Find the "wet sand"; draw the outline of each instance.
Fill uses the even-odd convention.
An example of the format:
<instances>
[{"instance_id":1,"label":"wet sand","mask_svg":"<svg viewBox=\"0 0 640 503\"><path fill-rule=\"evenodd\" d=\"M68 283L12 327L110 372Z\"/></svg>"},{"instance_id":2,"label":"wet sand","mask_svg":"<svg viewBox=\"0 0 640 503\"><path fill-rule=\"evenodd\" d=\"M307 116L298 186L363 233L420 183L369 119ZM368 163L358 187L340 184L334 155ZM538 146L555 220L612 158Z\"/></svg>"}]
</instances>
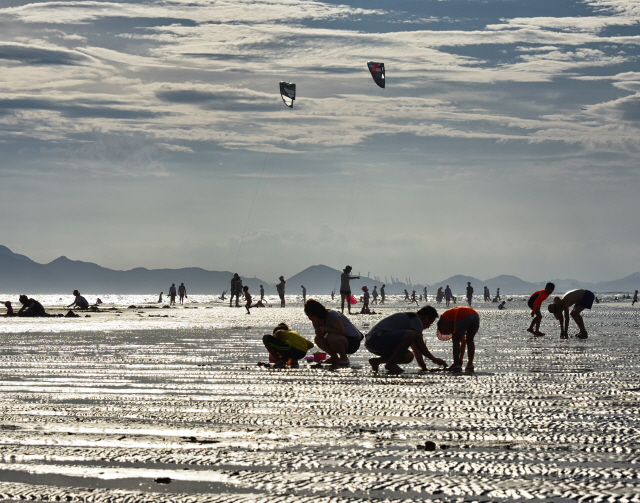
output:
<instances>
[{"instance_id":1,"label":"wet sand","mask_svg":"<svg viewBox=\"0 0 640 503\"><path fill-rule=\"evenodd\" d=\"M12 500L37 499L68 501L434 501L640 501L640 365L639 310L626 303L602 303L585 315L590 338L562 340L549 315L544 318L544 338L533 338L524 331L530 319L523 303L511 303L507 311L497 311L494 304L478 306L481 322L474 375L452 375L439 371L420 373L414 363L403 376L371 373L364 348L352 358L353 368L334 371L301 366L300 370L271 370L256 365L267 360L260 337L282 320L311 339L310 326L299 306L256 310L249 316L243 311L205 302L164 310L142 307L90 314L90 318L27 320L0 320L0 401L3 416L0 425L0 498ZM364 331L381 317L407 308L396 300L378 316L353 316L355 324ZM437 341L432 329L424 335L433 354L451 361L451 343Z\"/></svg>"}]
</instances>

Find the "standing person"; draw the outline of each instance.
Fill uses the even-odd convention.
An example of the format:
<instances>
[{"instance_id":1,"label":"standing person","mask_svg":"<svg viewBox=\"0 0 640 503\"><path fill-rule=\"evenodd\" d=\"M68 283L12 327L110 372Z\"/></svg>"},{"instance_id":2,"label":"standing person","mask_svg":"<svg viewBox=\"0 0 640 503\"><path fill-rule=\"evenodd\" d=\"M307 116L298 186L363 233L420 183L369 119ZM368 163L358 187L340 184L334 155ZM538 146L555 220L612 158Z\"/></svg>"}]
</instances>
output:
<instances>
[{"instance_id":1,"label":"standing person","mask_svg":"<svg viewBox=\"0 0 640 503\"><path fill-rule=\"evenodd\" d=\"M635 290L634 296L632 302L632 307L637 301L638 303L638 290Z\"/></svg>"},{"instance_id":2,"label":"standing person","mask_svg":"<svg viewBox=\"0 0 640 503\"><path fill-rule=\"evenodd\" d=\"M369 304L370 296L367 286L362 286L362 291L364 292L363 299L363 306L361 310L361 314L370 314Z\"/></svg>"},{"instance_id":3,"label":"standing person","mask_svg":"<svg viewBox=\"0 0 640 503\"><path fill-rule=\"evenodd\" d=\"M378 291L377 290L377 285L374 285L374 287L371 296L373 297L373 301L372 304L377 304Z\"/></svg>"},{"instance_id":4,"label":"standing person","mask_svg":"<svg viewBox=\"0 0 640 503\"><path fill-rule=\"evenodd\" d=\"M380 304L384 304L385 298L385 284L382 284L381 289L380 287L380 292L381 300Z\"/></svg>"},{"instance_id":5,"label":"standing person","mask_svg":"<svg viewBox=\"0 0 640 503\"><path fill-rule=\"evenodd\" d=\"M446 287L444 291L446 303L446 307L450 307L449 306L453 296L450 288L449 285L446 285Z\"/></svg>"},{"instance_id":6,"label":"standing person","mask_svg":"<svg viewBox=\"0 0 640 503\"><path fill-rule=\"evenodd\" d=\"M303 284L302 286L301 284L303 300L303 304L306 303L306 289Z\"/></svg>"},{"instance_id":7,"label":"standing person","mask_svg":"<svg viewBox=\"0 0 640 503\"><path fill-rule=\"evenodd\" d=\"M247 314L250 314L250 308L253 307L257 307L251 305L252 297L249 292L249 288L248 286L244 286L243 288L243 292L246 303L245 302L245 307L247 311Z\"/></svg>"},{"instance_id":8,"label":"standing person","mask_svg":"<svg viewBox=\"0 0 640 503\"><path fill-rule=\"evenodd\" d=\"M497 288L496 297L496 301L500 302L499 301L501 300L500 295L500 288Z\"/></svg>"},{"instance_id":9,"label":"standing person","mask_svg":"<svg viewBox=\"0 0 640 503\"><path fill-rule=\"evenodd\" d=\"M176 290L175 283L172 283L172 285L169 290L170 300L170 305L175 305L176 294Z\"/></svg>"},{"instance_id":10,"label":"standing person","mask_svg":"<svg viewBox=\"0 0 640 503\"><path fill-rule=\"evenodd\" d=\"M290 330L286 323L280 323L273 331L272 335L268 334L263 336L263 342L268 352L273 356L276 361L273 368L285 368L287 359L291 361L290 368L299 368L299 360L305 357L308 350L314 347L313 343L305 339L298 333Z\"/></svg>"},{"instance_id":11,"label":"standing person","mask_svg":"<svg viewBox=\"0 0 640 503\"><path fill-rule=\"evenodd\" d=\"M427 292L427 288L426 285L423 289L423 294L425 303L426 302L428 302Z\"/></svg>"},{"instance_id":12,"label":"standing person","mask_svg":"<svg viewBox=\"0 0 640 503\"><path fill-rule=\"evenodd\" d=\"M304 312L312 323L316 334L314 342L319 348L328 353L330 357L327 362L334 366L349 366L350 362L347 356L356 352L359 348L363 336L353 325L345 315L333 310L329 310L315 299L310 299L305 303Z\"/></svg>"},{"instance_id":13,"label":"standing person","mask_svg":"<svg viewBox=\"0 0 640 503\"><path fill-rule=\"evenodd\" d=\"M335 290L332 290L331 295L331 299L333 302L335 295Z\"/></svg>"},{"instance_id":14,"label":"standing person","mask_svg":"<svg viewBox=\"0 0 640 503\"><path fill-rule=\"evenodd\" d=\"M477 312L469 307L460 306L448 310L443 313L440 318L437 325L439 339L446 340L453 338L453 353L454 363L447 369L451 371L461 371L465 349L465 344L468 348L468 361L465 371L474 371L475 342L474 339L479 327L479 316Z\"/></svg>"},{"instance_id":15,"label":"standing person","mask_svg":"<svg viewBox=\"0 0 640 503\"><path fill-rule=\"evenodd\" d=\"M284 308L285 306L285 286L286 282L283 276L278 277L280 281L276 286L276 288L280 298L281 302L281 307Z\"/></svg>"},{"instance_id":16,"label":"standing person","mask_svg":"<svg viewBox=\"0 0 640 503\"><path fill-rule=\"evenodd\" d=\"M531 309L531 316L533 319L527 331L536 336L542 336L546 335L539 330L542 318L541 309L542 304L549 296L554 291L555 287L554 283L548 282L544 289L534 292L530 297L528 301L528 305Z\"/></svg>"},{"instance_id":17,"label":"standing person","mask_svg":"<svg viewBox=\"0 0 640 503\"><path fill-rule=\"evenodd\" d=\"M561 338L568 338L569 313L574 320L580 331L575 337L586 339L588 336L583 320L580 314L584 309L591 309L595 298L594 293L588 290L582 289L577 289L565 293L562 298L555 297L553 303L548 306L548 310L553 314L560 323L561 333ZM574 306L570 314L569 307Z\"/></svg>"},{"instance_id":18,"label":"standing person","mask_svg":"<svg viewBox=\"0 0 640 503\"><path fill-rule=\"evenodd\" d=\"M67 306L66 307L68 308L73 306L74 307L78 307L85 310L89 308L89 304L85 297L83 297L77 289L73 291L73 296L74 294L75 298L74 302Z\"/></svg>"},{"instance_id":19,"label":"standing person","mask_svg":"<svg viewBox=\"0 0 640 503\"><path fill-rule=\"evenodd\" d=\"M416 291L414 290L413 289L410 301L410 304L416 303L416 305L420 305L419 304L416 298Z\"/></svg>"},{"instance_id":20,"label":"standing person","mask_svg":"<svg viewBox=\"0 0 640 503\"><path fill-rule=\"evenodd\" d=\"M341 302L341 312L344 313L345 298L347 303L348 313L351 314L351 309L350 311L351 304L350 300L351 296L350 284L349 283L351 279L359 279L361 276L350 276L352 269L351 265L347 265L343 271L341 275L341 284L340 288Z\"/></svg>"},{"instance_id":21,"label":"standing person","mask_svg":"<svg viewBox=\"0 0 640 503\"><path fill-rule=\"evenodd\" d=\"M239 296L242 291L241 286L241 280L238 273L234 273L234 275L231 280L230 285L230 307L233 307L233 300L235 295L236 301L236 307L239 307Z\"/></svg>"},{"instance_id":22,"label":"standing person","mask_svg":"<svg viewBox=\"0 0 640 503\"><path fill-rule=\"evenodd\" d=\"M409 364L415 358L422 371L427 369L422 355L439 365L445 365L444 361L433 356L429 351L424 341L422 332L429 327L438 317L437 311L432 306L426 306L415 312L403 312L394 314L385 318L376 324L365 337L365 347L376 356L368 361L376 373L383 362L387 370L392 373L401 373L405 371L398 364Z\"/></svg>"},{"instance_id":23,"label":"standing person","mask_svg":"<svg viewBox=\"0 0 640 503\"><path fill-rule=\"evenodd\" d=\"M436 300L437 304L441 303L442 299L443 299L444 295L442 287L439 287L437 291Z\"/></svg>"},{"instance_id":24,"label":"standing person","mask_svg":"<svg viewBox=\"0 0 640 503\"><path fill-rule=\"evenodd\" d=\"M162 303L163 301L163 297L162 299L163 293L164 292L160 292L158 301L156 302L158 303Z\"/></svg>"},{"instance_id":25,"label":"standing person","mask_svg":"<svg viewBox=\"0 0 640 503\"><path fill-rule=\"evenodd\" d=\"M470 307L472 303L472 299L474 290L470 282L468 282L466 290L467 302L468 300L468 304Z\"/></svg>"},{"instance_id":26,"label":"standing person","mask_svg":"<svg viewBox=\"0 0 640 503\"><path fill-rule=\"evenodd\" d=\"M264 289L263 285L260 285L260 302L262 303L264 300Z\"/></svg>"},{"instance_id":27,"label":"standing person","mask_svg":"<svg viewBox=\"0 0 640 503\"><path fill-rule=\"evenodd\" d=\"M490 292L487 286L484 286L484 300L485 302L489 302L491 301Z\"/></svg>"},{"instance_id":28,"label":"standing person","mask_svg":"<svg viewBox=\"0 0 640 503\"><path fill-rule=\"evenodd\" d=\"M183 304L184 300L184 298L188 298L187 295L186 288L183 282L180 286L178 289L178 294L180 299L180 303Z\"/></svg>"},{"instance_id":29,"label":"standing person","mask_svg":"<svg viewBox=\"0 0 640 503\"><path fill-rule=\"evenodd\" d=\"M25 295L20 295L19 301L22 305L16 316L27 317L44 317L49 316L45 311L45 310L41 303L34 299L30 298Z\"/></svg>"}]
</instances>

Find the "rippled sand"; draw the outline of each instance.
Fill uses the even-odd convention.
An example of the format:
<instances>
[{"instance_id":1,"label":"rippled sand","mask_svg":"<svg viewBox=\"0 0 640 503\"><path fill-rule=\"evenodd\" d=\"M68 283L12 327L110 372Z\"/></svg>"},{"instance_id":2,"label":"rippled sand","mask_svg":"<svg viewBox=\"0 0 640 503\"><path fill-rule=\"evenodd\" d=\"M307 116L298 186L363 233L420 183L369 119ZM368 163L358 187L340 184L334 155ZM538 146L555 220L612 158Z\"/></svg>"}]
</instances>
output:
<instances>
[{"instance_id":1,"label":"rippled sand","mask_svg":"<svg viewBox=\"0 0 640 503\"><path fill-rule=\"evenodd\" d=\"M368 366L369 354L363 349L353 357L353 368L336 371L310 369L274 371L256 365L267 358L260 337L282 320L311 339L311 330L298 302L293 307L255 310L252 315L204 300L173 309L120 309L75 319L1 320L0 395L3 416L0 426L0 497L11 500L36 499L71 501L480 501L639 501L640 395L638 309L619 303L600 304L585 315L590 338L562 340L548 315L542 327L548 336L535 339L524 331L530 319L523 302L511 303L508 311L498 312L494 305L480 306L481 326L477 340L476 375L450 375L440 371L418 373L415 364L402 376L373 375ZM425 337L432 352L451 362L451 344L437 341L431 329ZM354 323L364 331L382 316L353 316ZM382 315L406 308L395 299Z\"/></svg>"}]
</instances>

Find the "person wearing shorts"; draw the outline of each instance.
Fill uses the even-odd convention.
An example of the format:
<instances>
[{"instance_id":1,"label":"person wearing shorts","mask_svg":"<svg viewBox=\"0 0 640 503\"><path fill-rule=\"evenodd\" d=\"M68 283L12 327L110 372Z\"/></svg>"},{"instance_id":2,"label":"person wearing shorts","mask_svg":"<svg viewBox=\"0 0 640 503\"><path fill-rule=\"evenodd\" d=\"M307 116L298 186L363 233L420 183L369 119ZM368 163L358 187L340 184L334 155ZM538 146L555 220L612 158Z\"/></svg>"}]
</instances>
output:
<instances>
[{"instance_id":1,"label":"person wearing shorts","mask_svg":"<svg viewBox=\"0 0 640 503\"><path fill-rule=\"evenodd\" d=\"M528 300L528 305L531 310L531 316L533 319L527 331L536 336L542 336L546 335L539 330L542 317L540 309L542 304L554 290L556 286L550 282L546 284L545 289L539 290L533 293Z\"/></svg>"},{"instance_id":2,"label":"person wearing shorts","mask_svg":"<svg viewBox=\"0 0 640 503\"><path fill-rule=\"evenodd\" d=\"M350 279L359 279L361 276L351 276L352 267L348 264L343 271L341 275L341 284L340 288L341 304L341 312L344 313L345 298L347 303L348 313L351 314L351 301Z\"/></svg>"},{"instance_id":3,"label":"person wearing shorts","mask_svg":"<svg viewBox=\"0 0 640 503\"><path fill-rule=\"evenodd\" d=\"M422 355L439 365L445 365L444 361L433 356L428 349L424 341L422 331L430 327L438 317L437 311L432 306L425 306L415 313L411 312L397 313L387 317L376 324L365 337L365 347L377 357L369 359L373 371L377 372L380 365L384 363L387 370L391 373L400 373L404 371L398 364L409 364L414 358L423 371L427 369Z\"/></svg>"},{"instance_id":4,"label":"person wearing shorts","mask_svg":"<svg viewBox=\"0 0 640 503\"><path fill-rule=\"evenodd\" d=\"M565 293L562 298L555 297L553 303L548 306L549 312L553 314L560 323L561 333L560 338L568 338L569 313L577 325L580 331L575 337L586 339L588 336L583 320L580 313L585 309L591 309L595 298L594 293L588 290L580 289L576 289ZM569 307L574 306L570 314Z\"/></svg>"},{"instance_id":5,"label":"person wearing shorts","mask_svg":"<svg viewBox=\"0 0 640 503\"><path fill-rule=\"evenodd\" d=\"M313 325L316 336L314 340L315 344L331 357L325 362L337 367L345 367L350 365L350 361L347 355L353 354L359 349L363 336L353 325L345 315L333 310L329 310L319 302L314 299L308 299L303 310Z\"/></svg>"},{"instance_id":6,"label":"person wearing shorts","mask_svg":"<svg viewBox=\"0 0 640 503\"><path fill-rule=\"evenodd\" d=\"M447 340L452 337L453 343L453 355L454 363L447 369L451 371L461 371L465 350L465 346L468 347L468 361L465 371L473 371L474 367L475 345L475 336L479 328L480 319L478 313L472 308L460 306L450 309L444 312L441 316L437 324L438 332L438 338L442 340Z\"/></svg>"},{"instance_id":7,"label":"person wearing shorts","mask_svg":"<svg viewBox=\"0 0 640 503\"><path fill-rule=\"evenodd\" d=\"M273 368L284 368L287 360L291 360L290 368L299 368L299 360L305 357L308 350L315 346L309 341L296 332L289 330L289 327L283 322L273 329L273 335L267 334L263 336L263 342L268 352L273 356L276 361Z\"/></svg>"}]
</instances>

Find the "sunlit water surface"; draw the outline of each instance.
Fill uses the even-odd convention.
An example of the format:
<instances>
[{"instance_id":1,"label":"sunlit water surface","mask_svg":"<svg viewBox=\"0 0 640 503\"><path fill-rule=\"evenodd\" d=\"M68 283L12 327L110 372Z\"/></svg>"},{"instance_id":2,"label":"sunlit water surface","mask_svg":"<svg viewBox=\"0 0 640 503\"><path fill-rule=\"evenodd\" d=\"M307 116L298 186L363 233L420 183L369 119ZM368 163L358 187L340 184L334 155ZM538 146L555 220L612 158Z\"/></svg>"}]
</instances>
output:
<instances>
[{"instance_id":1,"label":"sunlit water surface","mask_svg":"<svg viewBox=\"0 0 640 503\"><path fill-rule=\"evenodd\" d=\"M590 338L560 340L557 324L547 314L542 327L547 336L533 339L525 330L530 318L524 302L514 299L503 312L493 304L478 304L482 327L477 337L476 374L451 375L438 370L419 374L414 363L402 377L371 373L365 348L352 357L352 368L334 371L303 366L298 370L275 371L256 365L267 360L260 338L281 320L311 339L311 326L302 311L301 298L291 297L283 310L273 296L267 302L275 307L246 312L210 297L193 296L185 305L163 310L152 298L140 296L104 296L100 313L80 313L80 318L0 319L2 343L0 350L0 498L75 501L514 501L640 501L639 461L640 445L640 350L638 305L607 299L584 314ZM364 333L382 317L409 307L394 296L378 315L354 315L351 319ZM431 328L424 336L432 353L451 361L451 343L437 341ZM35 296L54 314L67 312L68 296ZM334 306L327 296L320 300Z\"/></svg>"}]
</instances>

